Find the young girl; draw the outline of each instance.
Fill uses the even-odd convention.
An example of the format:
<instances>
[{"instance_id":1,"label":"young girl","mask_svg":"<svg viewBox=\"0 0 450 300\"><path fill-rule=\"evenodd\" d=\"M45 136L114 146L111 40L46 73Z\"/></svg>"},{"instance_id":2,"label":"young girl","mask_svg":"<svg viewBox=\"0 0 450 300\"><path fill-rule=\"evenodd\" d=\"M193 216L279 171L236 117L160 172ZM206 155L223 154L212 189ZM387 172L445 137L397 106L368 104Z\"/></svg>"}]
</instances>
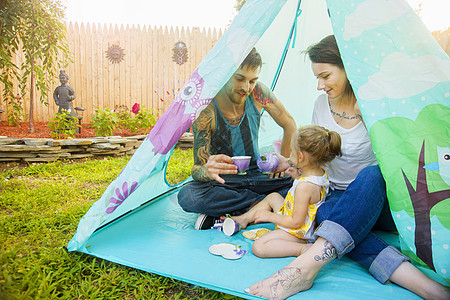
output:
<instances>
[{"instance_id":1,"label":"young girl","mask_svg":"<svg viewBox=\"0 0 450 300\"><path fill-rule=\"evenodd\" d=\"M266 234L255 241L252 248L252 253L259 257L279 257L298 256L308 248L307 241L314 241L314 222L317 209L325 200L329 185L328 177L322 166L334 159L337 155L341 156L341 137L337 132L328 130L322 127L314 125L308 125L300 128L292 138L290 160L291 166L301 171L301 175L296 178L285 199L279 193L272 193L243 215L232 218L244 228L250 223L272 222L276 224L276 230Z\"/></svg>"}]
</instances>

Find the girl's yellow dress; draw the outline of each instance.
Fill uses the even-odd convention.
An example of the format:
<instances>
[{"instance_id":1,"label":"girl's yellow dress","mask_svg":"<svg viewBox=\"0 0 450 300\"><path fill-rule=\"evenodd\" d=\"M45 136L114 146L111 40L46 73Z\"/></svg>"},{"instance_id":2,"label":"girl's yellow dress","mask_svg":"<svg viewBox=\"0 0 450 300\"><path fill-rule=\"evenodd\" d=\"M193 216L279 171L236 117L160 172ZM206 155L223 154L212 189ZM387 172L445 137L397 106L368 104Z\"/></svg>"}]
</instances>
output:
<instances>
[{"instance_id":1,"label":"girl's yellow dress","mask_svg":"<svg viewBox=\"0 0 450 300\"><path fill-rule=\"evenodd\" d=\"M326 196L328 192L330 183L329 182L327 173L325 172L323 176L312 176L300 177L295 179L293 185L288 192L284 202L283 206L279 208L278 214L292 216L294 208L294 193L295 189L299 182L303 181L310 182L319 186L321 186L320 197L320 201L314 204L309 204L306 218L304 224L299 228L292 229L276 225L276 229L281 229L286 231L290 233L299 238L310 241L314 241L316 239L314 236L315 218L317 210L321 204L325 201Z\"/></svg>"}]
</instances>

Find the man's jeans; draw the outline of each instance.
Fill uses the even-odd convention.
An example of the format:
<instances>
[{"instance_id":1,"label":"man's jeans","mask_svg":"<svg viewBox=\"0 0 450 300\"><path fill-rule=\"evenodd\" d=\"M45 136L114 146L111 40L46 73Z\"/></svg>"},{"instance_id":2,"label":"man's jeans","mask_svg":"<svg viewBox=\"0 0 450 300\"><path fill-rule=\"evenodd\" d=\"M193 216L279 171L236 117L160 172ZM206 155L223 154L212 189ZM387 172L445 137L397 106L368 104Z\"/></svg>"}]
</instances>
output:
<instances>
[{"instance_id":1,"label":"man's jeans","mask_svg":"<svg viewBox=\"0 0 450 300\"><path fill-rule=\"evenodd\" d=\"M273 192L279 192L284 198L293 182L292 178L288 176L276 179L269 179L267 174L263 174L258 171L248 171L246 175L220 175L225 181L225 185L214 180L207 182L198 182L196 181L190 182L181 188L178 194L178 201L181 207L187 212L202 213L216 217L222 216L228 213L233 214L240 214L245 212L253 205L265 198L269 194Z\"/></svg>"},{"instance_id":2,"label":"man's jeans","mask_svg":"<svg viewBox=\"0 0 450 300\"><path fill-rule=\"evenodd\" d=\"M339 190L330 191L324 204L319 207L316 218L319 225L314 234L323 238L334 246L338 254L338 258L345 254L365 267L380 283L385 283L397 267L404 261L409 259L394 248L389 246L371 231L373 227L377 228L378 225L383 229L395 230L387 200L385 183L378 166L371 166L363 169L345 191ZM377 224L378 220L383 220L382 224Z\"/></svg>"}]
</instances>

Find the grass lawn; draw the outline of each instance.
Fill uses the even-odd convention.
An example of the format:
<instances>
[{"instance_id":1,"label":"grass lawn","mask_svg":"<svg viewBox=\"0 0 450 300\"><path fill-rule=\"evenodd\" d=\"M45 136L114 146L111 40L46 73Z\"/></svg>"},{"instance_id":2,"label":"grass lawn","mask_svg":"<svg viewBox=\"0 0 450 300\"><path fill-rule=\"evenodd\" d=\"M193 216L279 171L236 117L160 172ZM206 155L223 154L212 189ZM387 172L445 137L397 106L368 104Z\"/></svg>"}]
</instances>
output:
<instances>
[{"instance_id":1,"label":"grass lawn","mask_svg":"<svg viewBox=\"0 0 450 300\"><path fill-rule=\"evenodd\" d=\"M64 248L75 233L79 221L94 202L98 200L111 181L115 179L131 157L120 157L80 162L61 161L47 164L35 164L19 169L7 169L0 172L0 299L229 299L239 299L236 297L194 286L183 282L112 263L78 252L67 253ZM190 169L193 163L192 150L182 150L176 149L170 161L167 174L169 182L173 184L182 181L190 175Z\"/></svg>"}]
</instances>

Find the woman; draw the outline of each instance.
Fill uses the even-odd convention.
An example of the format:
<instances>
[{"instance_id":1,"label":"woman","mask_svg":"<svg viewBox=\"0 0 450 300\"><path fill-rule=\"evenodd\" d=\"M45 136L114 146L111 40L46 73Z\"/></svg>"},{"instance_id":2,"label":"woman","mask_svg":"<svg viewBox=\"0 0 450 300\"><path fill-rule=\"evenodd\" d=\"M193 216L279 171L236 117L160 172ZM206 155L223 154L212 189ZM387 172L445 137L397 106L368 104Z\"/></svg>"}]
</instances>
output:
<instances>
[{"instance_id":1,"label":"woman","mask_svg":"<svg viewBox=\"0 0 450 300\"><path fill-rule=\"evenodd\" d=\"M337 132L341 135L343 156L334 159L327 169L332 188L325 203L317 211L317 221L319 226L314 233L318 238L308 250L287 266L270 277L255 284L245 291L248 293L270 299L284 299L298 292L309 289L320 269L329 262L346 254L367 269L379 281L384 284L390 280L426 299L450 299L449 289L430 279L410 263L408 258L380 239L371 231L378 221L384 219L381 223L386 224L385 218L393 225L386 197L385 183L376 162L367 130L364 124L351 86L347 77L335 38L331 35L309 48L306 52L311 60L313 73L318 79L318 90L324 90L326 94L319 96L315 104L312 121L315 124ZM282 162L276 172L286 170L289 165L285 158L280 157Z\"/></svg>"}]
</instances>

